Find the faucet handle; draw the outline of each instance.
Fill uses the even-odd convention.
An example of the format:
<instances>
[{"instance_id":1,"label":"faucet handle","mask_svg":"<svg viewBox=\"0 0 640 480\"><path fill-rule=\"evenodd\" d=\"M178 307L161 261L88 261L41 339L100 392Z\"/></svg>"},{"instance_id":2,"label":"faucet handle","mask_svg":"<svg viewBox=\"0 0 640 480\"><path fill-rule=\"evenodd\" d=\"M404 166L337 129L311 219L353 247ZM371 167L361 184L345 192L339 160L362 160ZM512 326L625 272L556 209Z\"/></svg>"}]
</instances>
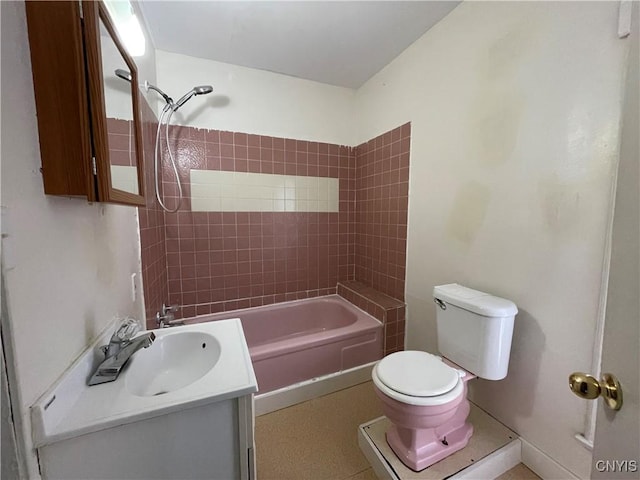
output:
<instances>
[{"instance_id":1,"label":"faucet handle","mask_svg":"<svg viewBox=\"0 0 640 480\"><path fill-rule=\"evenodd\" d=\"M163 304L162 307L162 315L166 317L167 313L173 312L177 312L180 308L180 306L178 305L169 305Z\"/></svg>"},{"instance_id":2,"label":"faucet handle","mask_svg":"<svg viewBox=\"0 0 640 480\"><path fill-rule=\"evenodd\" d=\"M131 317L126 317L120 324L117 328L112 337L112 341L116 341L121 342L130 340L134 335L138 333L140 329L140 325L138 321Z\"/></svg>"}]
</instances>

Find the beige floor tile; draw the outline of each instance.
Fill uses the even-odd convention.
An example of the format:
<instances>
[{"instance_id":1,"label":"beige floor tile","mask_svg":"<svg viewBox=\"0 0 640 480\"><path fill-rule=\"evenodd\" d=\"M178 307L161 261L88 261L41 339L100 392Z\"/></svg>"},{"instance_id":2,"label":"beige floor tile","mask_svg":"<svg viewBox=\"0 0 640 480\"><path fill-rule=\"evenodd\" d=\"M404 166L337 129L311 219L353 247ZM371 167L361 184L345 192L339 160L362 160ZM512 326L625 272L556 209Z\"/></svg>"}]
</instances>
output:
<instances>
[{"instance_id":1,"label":"beige floor tile","mask_svg":"<svg viewBox=\"0 0 640 480\"><path fill-rule=\"evenodd\" d=\"M358 426L382 414L380 404L374 393L372 383L367 382L344 390L256 418L256 444L257 476L264 480L294 480L347 479L355 475L358 480L375 479L373 472L366 473L370 466L359 448L357 438Z\"/></svg>"},{"instance_id":2,"label":"beige floor tile","mask_svg":"<svg viewBox=\"0 0 640 480\"><path fill-rule=\"evenodd\" d=\"M355 475L351 476L348 480L379 480L377 476L375 474L372 468L369 468Z\"/></svg>"},{"instance_id":3,"label":"beige floor tile","mask_svg":"<svg viewBox=\"0 0 640 480\"><path fill-rule=\"evenodd\" d=\"M515 467L511 469L495 479L496 480L541 480L539 476L538 476L523 464L521 463Z\"/></svg>"}]
</instances>

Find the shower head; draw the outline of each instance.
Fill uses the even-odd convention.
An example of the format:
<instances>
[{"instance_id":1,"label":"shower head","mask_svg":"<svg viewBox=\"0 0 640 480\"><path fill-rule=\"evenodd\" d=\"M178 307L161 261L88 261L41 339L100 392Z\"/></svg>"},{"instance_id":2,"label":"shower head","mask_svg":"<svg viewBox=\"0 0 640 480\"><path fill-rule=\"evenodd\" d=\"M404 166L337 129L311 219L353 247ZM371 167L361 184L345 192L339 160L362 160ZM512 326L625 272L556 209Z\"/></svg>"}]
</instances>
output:
<instances>
[{"instance_id":1,"label":"shower head","mask_svg":"<svg viewBox=\"0 0 640 480\"><path fill-rule=\"evenodd\" d=\"M127 82L132 82L132 76L130 72L126 70L122 69L116 69L115 71L115 75L124 80L129 81Z\"/></svg>"},{"instance_id":2,"label":"shower head","mask_svg":"<svg viewBox=\"0 0 640 480\"><path fill-rule=\"evenodd\" d=\"M213 87L210 85L205 85L201 86L197 86L192 89L195 93L195 95L199 95L211 93L213 91Z\"/></svg>"},{"instance_id":3,"label":"shower head","mask_svg":"<svg viewBox=\"0 0 640 480\"><path fill-rule=\"evenodd\" d=\"M213 87L209 85L204 85L202 86L197 86L188 92L175 103L174 110L175 111L187 102L191 98L196 95L200 95L207 94L211 93L213 91Z\"/></svg>"}]
</instances>

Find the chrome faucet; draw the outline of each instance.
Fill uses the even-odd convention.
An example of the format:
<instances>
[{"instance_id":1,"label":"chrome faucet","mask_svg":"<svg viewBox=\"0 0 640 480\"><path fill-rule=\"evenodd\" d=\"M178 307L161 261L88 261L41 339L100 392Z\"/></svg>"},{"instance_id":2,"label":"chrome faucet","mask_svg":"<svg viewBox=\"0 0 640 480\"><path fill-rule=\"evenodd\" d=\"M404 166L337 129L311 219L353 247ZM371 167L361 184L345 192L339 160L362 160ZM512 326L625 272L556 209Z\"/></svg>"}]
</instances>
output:
<instances>
[{"instance_id":1,"label":"chrome faucet","mask_svg":"<svg viewBox=\"0 0 640 480\"><path fill-rule=\"evenodd\" d=\"M170 327L176 325L184 325L184 321L181 319L176 320L174 314L179 308L179 306L174 306L163 304L160 312L156 313L156 323L159 328L163 328Z\"/></svg>"},{"instance_id":2,"label":"chrome faucet","mask_svg":"<svg viewBox=\"0 0 640 480\"><path fill-rule=\"evenodd\" d=\"M132 355L140 349L149 347L155 339L155 334L152 332L148 332L133 338L140 328L138 322L132 319L127 319L124 323L119 326L111 337L109 344L100 347L105 357L91 377L88 382L89 386L115 381L118 377L122 369Z\"/></svg>"}]
</instances>

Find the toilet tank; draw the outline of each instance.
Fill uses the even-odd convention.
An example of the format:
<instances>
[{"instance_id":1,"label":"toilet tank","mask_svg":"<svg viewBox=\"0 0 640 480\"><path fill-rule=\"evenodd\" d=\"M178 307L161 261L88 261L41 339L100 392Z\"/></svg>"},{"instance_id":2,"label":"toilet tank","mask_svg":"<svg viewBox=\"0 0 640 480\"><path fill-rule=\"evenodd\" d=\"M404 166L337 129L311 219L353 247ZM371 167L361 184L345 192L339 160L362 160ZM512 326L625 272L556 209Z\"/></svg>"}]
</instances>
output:
<instances>
[{"instance_id":1,"label":"toilet tank","mask_svg":"<svg viewBox=\"0 0 640 480\"><path fill-rule=\"evenodd\" d=\"M507 375L513 332L514 318L518 311L516 305L511 301L456 284L435 286L433 292L437 313L437 336L439 352L447 359L479 377L490 380L501 380Z\"/></svg>"}]
</instances>

